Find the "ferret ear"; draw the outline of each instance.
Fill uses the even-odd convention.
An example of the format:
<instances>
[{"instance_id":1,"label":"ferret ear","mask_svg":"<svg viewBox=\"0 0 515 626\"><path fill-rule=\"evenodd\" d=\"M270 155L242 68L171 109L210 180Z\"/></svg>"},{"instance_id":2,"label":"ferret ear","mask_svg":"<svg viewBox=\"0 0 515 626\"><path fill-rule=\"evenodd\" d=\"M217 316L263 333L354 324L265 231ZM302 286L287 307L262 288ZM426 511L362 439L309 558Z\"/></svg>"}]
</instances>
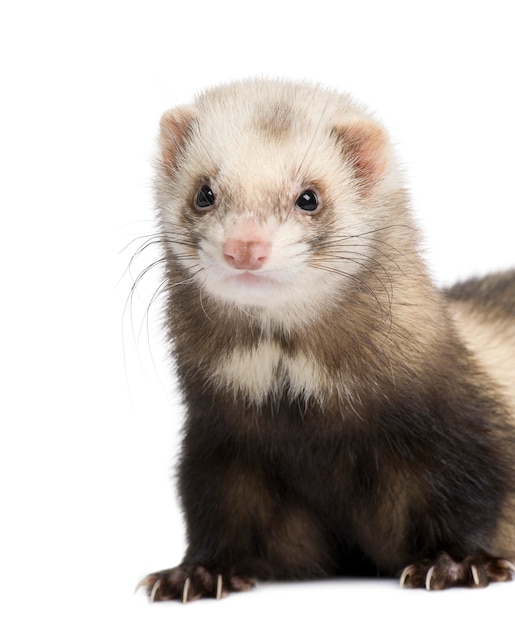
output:
<instances>
[{"instance_id":1,"label":"ferret ear","mask_svg":"<svg viewBox=\"0 0 515 626\"><path fill-rule=\"evenodd\" d=\"M166 112L162 117L160 123L160 140L161 154L164 164L173 168L175 167L179 157L189 137L191 136L193 124L196 117L194 109L190 107L179 107Z\"/></svg>"},{"instance_id":2,"label":"ferret ear","mask_svg":"<svg viewBox=\"0 0 515 626\"><path fill-rule=\"evenodd\" d=\"M333 132L337 136L344 158L351 162L365 190L369 190L375 183L379 181L386 171L389 140L386 133L382 128L370 120L352 119L334 128Z\"/></svg>"}]
</instances>

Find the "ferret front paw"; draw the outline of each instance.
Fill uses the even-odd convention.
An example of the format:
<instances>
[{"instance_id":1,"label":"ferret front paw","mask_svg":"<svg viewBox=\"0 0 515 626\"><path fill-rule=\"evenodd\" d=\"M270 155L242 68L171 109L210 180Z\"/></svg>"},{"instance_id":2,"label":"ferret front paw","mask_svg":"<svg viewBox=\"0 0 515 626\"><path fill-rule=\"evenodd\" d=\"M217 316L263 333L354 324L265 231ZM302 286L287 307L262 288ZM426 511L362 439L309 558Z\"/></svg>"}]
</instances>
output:
<instances>
[{"instance_id":1,"label":"ferret front paw","mask_svg":"<svg viewBox=\"0 0 515 626\"><path fill-rule=\"evenodd\" d=\"M210 571L201 565L197 564L192 566L183 565L151 574L140 582L137 589L144 587L151 602L173 600L178 600L184 603L201 598L213 598L220 599L226 596L230 591L246 591L253 587L254 583L248 578L224 574L218 571Z\"/></svg>"},{"instance_id":2,"label":"ferret front paw","mask_svg":"<svg viewBox=\"0 0 515 626\"><path fill-rule=\"evenodd\" d=\"M480 554L468 557L460 561L454 561L446 552L440 552L435 559L424 559L418 563L407 566L403 571L400 578L401 587L416 588L424 588L428 590L440 590L455 586L476 587L485 587L491 582L503 582L512 580L515 574L515 565L506 559L492 557L485 554Z\"/></svg>"}]
</instances>

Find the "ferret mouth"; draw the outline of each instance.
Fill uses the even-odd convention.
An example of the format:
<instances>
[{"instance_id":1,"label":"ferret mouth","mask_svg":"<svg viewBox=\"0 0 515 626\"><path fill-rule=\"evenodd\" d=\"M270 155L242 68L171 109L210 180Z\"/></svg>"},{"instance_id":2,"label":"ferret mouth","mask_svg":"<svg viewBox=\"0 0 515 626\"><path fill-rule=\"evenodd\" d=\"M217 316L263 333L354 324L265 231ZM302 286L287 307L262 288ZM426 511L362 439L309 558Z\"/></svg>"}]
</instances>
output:
<instances>
[{"instance_id":1,"label":"ferret mouth","mask_svg":"<svg viewBox=\"0 0 515 626\"><path fill-rule=\"evenodd\" d=\"M296 284L295 277L290 270L288 272L275 269L268 269L250 270L246 269L238 270L217 266L213 264L203 276L204 280L203 286L216 298L242 306L252 305L274 309L280 305L288 295Z\"/></svg>"},{"instance_id":2,"label":"ferret mouth","mask_svg":"<svg viewBox=\"0 0 515 626\"><path fill-rule=\"evenodd\" d=\"M250 288L266 288L275 287L279 284L269 273L248 271L240 271L240 272L231 274L227 279L234 285Z\"/></svg>"}]
</instances>

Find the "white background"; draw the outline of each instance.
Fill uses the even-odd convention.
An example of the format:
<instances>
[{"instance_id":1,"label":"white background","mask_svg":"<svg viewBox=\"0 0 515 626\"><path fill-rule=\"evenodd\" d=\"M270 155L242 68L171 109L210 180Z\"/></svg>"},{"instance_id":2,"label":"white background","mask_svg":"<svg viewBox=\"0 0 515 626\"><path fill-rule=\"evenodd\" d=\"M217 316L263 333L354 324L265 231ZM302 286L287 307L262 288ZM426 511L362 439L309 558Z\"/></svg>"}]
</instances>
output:
<instances>
[{"instance_id":1,"label":"white background","mask_svg":"<svg viewBox=\"0 0 515 626\"><path fill-rule=\"evenodd\" d=\"M439 593L399 590L395 581L270 585L220 602L204 601L185 607L175 604L149 605L142 594L132 594L137 581L148 572L176 564L183 554L183 531L172 482L172 465L181 413L159 337L159 302L146 309L160 280L157 271L143 279L130 307L125 308L132 281L126 269L143 236L153 233L151 166L159 117L165 109L189 101L196 91L223 80L260 75L314 80L352 93L373 108L390 129L406 170L416 212L426 234L427 257L438 284L515 263L513 240L515 119L513 7L509 1L283 1L228 2L223 0L67 2L5 1L0 10L0 255L1 287L0 620L3 624L87 624L278 623L349 623L387 619L398 624L435 623L457 618L468 625L512 617L515 585L497 585L481 591L455 590ZM134 261L133 276L154 258L151 251Z\"/></svg>"}]
</instances>

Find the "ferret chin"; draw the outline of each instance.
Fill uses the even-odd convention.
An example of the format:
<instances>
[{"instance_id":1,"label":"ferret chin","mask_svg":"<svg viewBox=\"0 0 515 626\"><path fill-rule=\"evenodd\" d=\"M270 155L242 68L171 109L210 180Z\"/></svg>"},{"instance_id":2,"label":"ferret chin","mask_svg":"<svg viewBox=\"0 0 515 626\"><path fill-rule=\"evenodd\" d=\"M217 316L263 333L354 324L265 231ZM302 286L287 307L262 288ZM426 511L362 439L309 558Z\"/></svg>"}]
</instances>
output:
<instances>
[{"instance_id":1,"label":"ferret chin","mask_svg":"<svg viewBox=\"0 0 515 626\"><path fill-rule=\"evenodd\" d=\"M187 528L188 547L181 565L147 576L142 583L152 600L190 600L249 589L259 579L308 579L341 576L399 576L403 586L435 590L454 586L483 587L491 582L512 580L515 565L515 454L515 271L469 281L442 292L433 285L422 259L404 185L386 130L361 106L348 97L316 86L275 81L246 81L203 92L192 105L171 110L162 117L155 195L164 249L167 288L166 325L187 415L178 470L178 486Z\"/></svg>"}]
</instances>

